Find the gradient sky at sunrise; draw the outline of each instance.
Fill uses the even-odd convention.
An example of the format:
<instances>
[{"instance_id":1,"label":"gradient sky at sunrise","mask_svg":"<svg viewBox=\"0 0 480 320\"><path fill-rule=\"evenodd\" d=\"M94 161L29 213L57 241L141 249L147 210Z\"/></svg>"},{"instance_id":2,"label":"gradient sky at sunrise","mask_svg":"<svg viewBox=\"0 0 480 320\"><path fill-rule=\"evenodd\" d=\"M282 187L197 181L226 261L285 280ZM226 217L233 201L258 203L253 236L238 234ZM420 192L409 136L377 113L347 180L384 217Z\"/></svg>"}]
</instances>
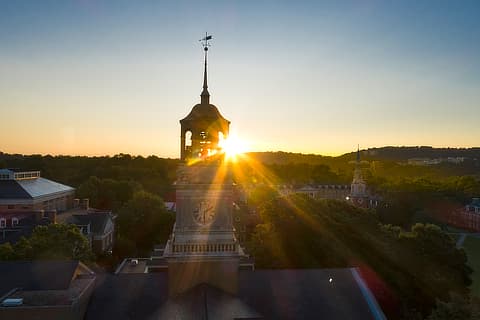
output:
<instances>
[{"instance_id":1,"label":"gradient sky at sunrise","mask_svg":"<svg viewBox=\"0 0 480 320\"><path fill-rule=\"evenodd\" d=\"M352 151L358 143L363 148L393 145L478 146L480 139L480 1L154 1L0 1L0 151L12 153L73 154L97 155L122 153L179 157L179 122L200 99L203 55L199 40L206 30L214 35L209 62L209 88L211 100L232 123L231 130L255 151L286 151L335 155Z\"/></svg>"}]
</instances>

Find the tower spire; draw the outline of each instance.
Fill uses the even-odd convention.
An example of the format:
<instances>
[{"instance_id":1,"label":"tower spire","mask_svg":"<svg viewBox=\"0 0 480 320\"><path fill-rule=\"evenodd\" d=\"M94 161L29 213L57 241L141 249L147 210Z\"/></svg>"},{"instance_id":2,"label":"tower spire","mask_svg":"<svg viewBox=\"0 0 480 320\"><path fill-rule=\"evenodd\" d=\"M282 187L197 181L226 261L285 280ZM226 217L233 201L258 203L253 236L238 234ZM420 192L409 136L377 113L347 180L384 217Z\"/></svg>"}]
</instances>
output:
<instances>
[{"instance_id":1,"label":"tower spire","mask_svg":"<svg viewBox=\"0 0 480 320\"><path fill-rule=\"evenodd\" d=\"M200 96L201 96L201 104L209 104L209 101L210 95L208 91L207 76L207 62L208 48L210 45L209 40L211 40L212 36L207 33L206 33L204 38L200 40L204 49L204 73L203 90Z\"/></svg>"},{"instance_id":2,"label":"tower spire","mask_svg":"<svg viewBox=\"0 0 480 320\"><path fill-rule=\"evenodd\" d=\"M356 159L357 163L360 163L360 156L359 143L357 146L357 152Z\"/></svg>"}]
</instances>

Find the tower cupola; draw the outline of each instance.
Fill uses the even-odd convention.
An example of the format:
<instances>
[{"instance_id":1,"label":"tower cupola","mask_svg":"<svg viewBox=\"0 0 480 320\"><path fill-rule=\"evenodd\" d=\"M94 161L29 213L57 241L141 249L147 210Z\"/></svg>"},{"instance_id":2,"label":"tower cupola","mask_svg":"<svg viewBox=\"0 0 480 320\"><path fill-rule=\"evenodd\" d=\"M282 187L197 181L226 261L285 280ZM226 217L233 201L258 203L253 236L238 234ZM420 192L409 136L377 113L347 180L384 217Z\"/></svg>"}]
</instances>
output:
<instances>
[{"instance_id":1,"label":"tower cupola","mask_svg":"<svg viewBox=\"0 0 480 320\"><path fill-rule=\"evenodd\" d=\"M195 105L190 112L184 119L180 120L181 128L181 160L191 160L204 159L217 153L220 151L220 141L227 138L229 133L229 128L230 122L222 116L216 106L210 103L210 95L208 91L207 76L207 60L208 48L210 45L208 41L212 39L212 36L206 34L205 38L201 39L204 50L204 69L203 90L200 96L201 98L200 104Z\"/></svg>"}]
</instances>

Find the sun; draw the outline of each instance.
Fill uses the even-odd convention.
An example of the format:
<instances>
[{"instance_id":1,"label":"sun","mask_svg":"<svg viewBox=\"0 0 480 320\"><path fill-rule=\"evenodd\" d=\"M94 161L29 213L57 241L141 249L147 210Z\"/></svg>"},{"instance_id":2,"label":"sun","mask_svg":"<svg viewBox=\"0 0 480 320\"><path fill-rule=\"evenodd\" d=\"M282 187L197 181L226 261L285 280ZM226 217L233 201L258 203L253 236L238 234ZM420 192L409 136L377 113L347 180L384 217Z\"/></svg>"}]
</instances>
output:
<instances>
[{"instance_id":1,"label":"sun","mask_svg":"<svg viewBox=\"0 0 480 320\"><path fill-rule=\"evenodd\" d=\"M228 138L220 141L219 144L225 154L227 159L235 161L237 156L247 151L247 146L246 142L240 139L234 135L230 135Z\"/></svg>"}]
</instances>

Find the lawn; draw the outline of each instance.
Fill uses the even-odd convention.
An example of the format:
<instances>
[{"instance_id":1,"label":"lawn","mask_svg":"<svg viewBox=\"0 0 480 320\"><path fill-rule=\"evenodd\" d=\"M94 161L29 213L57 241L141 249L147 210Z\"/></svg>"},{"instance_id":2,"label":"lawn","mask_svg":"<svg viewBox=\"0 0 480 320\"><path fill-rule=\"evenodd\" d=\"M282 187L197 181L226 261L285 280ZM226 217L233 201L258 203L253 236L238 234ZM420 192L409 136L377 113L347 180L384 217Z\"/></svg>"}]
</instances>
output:
<instances>
[{"instance_id":1,"label":"lawn","mask_svg":"<svg viewBox=\"0 0 480 320\"><path fill-rule=\"evenodd\" d=\"M465 240L463 247L465 250L468 257L468 263L473 270L472 278L473 282L471 287L472 293L478 297L480 297L480 238L474 237L469 235Z\"/></svg>"}]
</instances>

